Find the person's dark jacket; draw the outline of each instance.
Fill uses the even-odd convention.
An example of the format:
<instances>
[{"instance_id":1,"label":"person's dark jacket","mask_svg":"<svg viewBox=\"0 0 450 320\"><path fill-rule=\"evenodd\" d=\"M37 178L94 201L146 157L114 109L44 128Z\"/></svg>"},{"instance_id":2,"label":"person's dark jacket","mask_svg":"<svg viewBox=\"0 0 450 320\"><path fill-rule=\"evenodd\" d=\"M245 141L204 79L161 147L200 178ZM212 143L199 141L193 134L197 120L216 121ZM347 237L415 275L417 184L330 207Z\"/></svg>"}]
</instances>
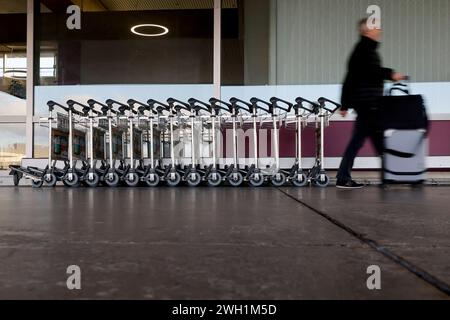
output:
<instances>
[{"instance_id":1,"label":"person's dark jacket","mask_svg":"<svg viewBox=\"0 0 450 320\"><path fill-rule=\"evenodd\" d=\"M367 37L362 36L360 41L356 46L350 58L348 65L348 70L343 87L341 100L342 110L354 109L360 114L372 107L379 97L383 96L384 84L384 80L391 80L393 70L388 68L383 68L381 64L381 59L377 51L379 43Z\"/></svg>"}]
</instances>

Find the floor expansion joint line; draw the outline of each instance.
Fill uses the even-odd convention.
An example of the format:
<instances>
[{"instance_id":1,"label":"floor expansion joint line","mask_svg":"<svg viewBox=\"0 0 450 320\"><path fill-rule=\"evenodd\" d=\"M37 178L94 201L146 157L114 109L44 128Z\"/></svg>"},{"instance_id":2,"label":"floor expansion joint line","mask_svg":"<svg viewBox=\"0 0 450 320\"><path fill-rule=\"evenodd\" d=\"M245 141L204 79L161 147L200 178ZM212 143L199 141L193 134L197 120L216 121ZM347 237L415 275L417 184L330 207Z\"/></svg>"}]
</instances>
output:
<instances>
[{"instance_id":1,"label":"floor expansion joint line","mask_svg":"<svg viewBox=\"0 0 450 320\"><path fill-rule=\"evenodd\" d=\"M369 246L389 259L393 261L426 282L447 295L450 296L450 287L448 284L432 275L424 270L398 255L381 245L376 241L366 237L362 234L357 232L348 226L338 220L323 212L300 200L279 188L277 190L298 203L314 212L348 233Z\"/></svg>"}]
</instances>

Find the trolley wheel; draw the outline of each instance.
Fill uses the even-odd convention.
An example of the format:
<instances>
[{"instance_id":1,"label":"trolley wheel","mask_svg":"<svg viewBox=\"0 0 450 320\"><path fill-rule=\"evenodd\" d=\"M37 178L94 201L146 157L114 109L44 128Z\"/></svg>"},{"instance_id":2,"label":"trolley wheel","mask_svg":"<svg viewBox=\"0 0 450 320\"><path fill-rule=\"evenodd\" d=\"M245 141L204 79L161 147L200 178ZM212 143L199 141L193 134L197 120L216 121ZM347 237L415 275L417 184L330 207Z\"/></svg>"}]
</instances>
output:
<instances>
[{"instance_id":1,"label":"trolley wheel","mask_svg":"<svg viewBox=\"0 0 450 320\"><path fill-rule=\"evenodd\" d=\"M31 183L33 188L41 188L43 185L43 180L32 180Z\"/></svg>"},{"instance_id":2,"label":"trolley wheel","mask_svg":"<svg viewBox=\"0 0 450 320\"><path fill-rule=\"evenodd\" d=\"M156 187L158 186L160 182L160 178L158 174L154 173L149 173L146 177L146 184L150 187Z\"/></svg>"},{"instance_id":3,"label":"trolley wheel","mask_svg":"<svg viewBox=\"0 0 450 320\"><path fill-rule=\"evenodd\" d=\"M279 172L271 177L271 181L272 185L276 187L280 187L284 185L285 184L287 179L285 174L281 172Z\"/></svg>"},{"instance_id":4,"label":"trolley wheel","mask_svg":"<svg viewBox=\"0 0 450 320\"><path fill-rule=\"evenodd\" d=\"M117 173L115 172L111 172L113 173L107 173L104 181L108 187L114 188L118 186L120 181L120 179Z\"/></svg>"},{"instance_id":5,"label":"trolley wheel","mask_svg":"<svg viewBox=\"0 0 450 320\"><path fill-rule=\"evenodd\" d=\"M13 175L13 182L15 186L18 186L19 184L20 179L19 174L15 173Z\"/></svg>"},{"instance_id":6,"label":"trolley wheel","mask_svg":"<svg viewBox=\"0 0 450 320\"><path fill-rule=\"evenodd\" d=\"M99 181L100 179L98 174L94 172L87 174L85 182L88 187L93 188L97 187L99 185Z\"/></svg>"},{"instance_id":7,"label":"trolley wheel","mask_svg":"<svg viewBox=\"0 0 450 320\"><path fill-rule=\"evenodd\" d=\"M192 172L190 173L189 173L187 178L187 182L190 187L198 187L202 180L201 175L197 172Z\"/></svg>"},{"instance_id":8,"label":"trolley wheel","mask_svg":"<svg viewBox=\"0 0 450 320\"><path fill-rule=\"evenodd\" d=\"M52 174L45 174L43 179L44 179L45 184L50 187L55 187L57 182L57 178L55 174L51 173Z\"/></svg>"},{"instance_id":9,"label":"trolley wheel","mask_svg":"<svg viewBox=\"0 0 450 320\"><path fill-rule=\"evenodd\" d=\"M299 187L303 187L307 185L308 183L308 179L306 175L307 174L302 173L300 174L295 174L291 181L294 186Z\"/></svg>"},{"instance_id":10,"label":"trolley wheel","mask_svg":"<svg viewBox=\"0 0 450 320\"><path fill-rule=\"evenodd\" d=\"M324 179L322 181L320 178L320 174L317 179L314 180L313 184L318 187L324 188L328 186L330 182L330 180L328 176L326 175L324 175Z\"/></svg>"},{"instance_id":11,"label":"trolley wheel","mask_svg":"<svg viewBox=\"0 0 450 320\"><path fill-rule=\"evenodd\" d=\"M262 173L257 173L259 174L252 173L249 178L249 182L252 187L259 187L263 185L264 181L264 177Z\"/></svg>"},{"instance_id":12,"label":"trolley wheel","mask_svg":"<svg viewBox=\"0 0 450 320\"><path fill-rule=\"evenodd\" d=\"M229 177L228 176L228 181L230 185L234 187L238 187L242 184L244 179L241 173L239 172L234 172L236 173L231 173Z\"/></svg>"},{"instance_id":13,"label":"trolley wheel","mask_svg":"<svg viewBox=\"0 0 450 320\"><path fill-rule=\"evenodd\" d=\"M136 173L130 173L126 175L125 180L126 184L130 187L134 187L138 186L138 185L140 181L139 175Z\"/></svg>"},{"instance_id":14,"label":"trolley wheel","mask_svg":"<svg viewBox=\"0 0 450 320\"><path fill-rule=\"evenodd\" d=\"M69 177L70 173L68 173L64 176L63 180L67 183L65 184L69 187L75 188L79 186L79 177L76 173L72 173L72 178L70 179Z\"/></svg>"},{"instance_id":15,"label":"trolley wheel","mask_svg":"<svg viewBox=\"0 0 450 320\"><path fill-rule=\"evenodd\" d=\"M179 173L177 172L173 173L169 173L167 181L167 185L170 187L175 187L179 185L181 181L181 177Z\"/></svg>"},{"instance_id":16,"label":"trolley wheel","mask_svg":"<svg viewBox=\"0 0 450 320\"><path fill-rule=\"evenodd\" d=\"M212 172L208 177L208 185L211 187L217 187L221 184L222 180L222 176L217 172Z\"/></svg>"}]
</instances>

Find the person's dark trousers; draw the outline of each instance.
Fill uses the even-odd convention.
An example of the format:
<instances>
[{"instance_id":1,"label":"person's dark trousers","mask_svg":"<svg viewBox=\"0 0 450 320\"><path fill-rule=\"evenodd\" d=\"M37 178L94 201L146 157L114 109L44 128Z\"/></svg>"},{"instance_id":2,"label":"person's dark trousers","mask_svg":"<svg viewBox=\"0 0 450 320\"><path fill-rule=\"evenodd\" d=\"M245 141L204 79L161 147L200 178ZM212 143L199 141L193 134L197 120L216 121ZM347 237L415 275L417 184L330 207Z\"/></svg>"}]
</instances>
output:
<instances>
[{"instance_id":1,"label":"person's dark trousers","mask_svg":"<svg viewBox=\"0 0 450 320\"><path fill-rule=\"evenodd\" d=\"M351 173L354 163L354 161L358 153L363 146L366 138L370 138L379 156L383 153L383 132L377 128L375 114L371 112L368 113L358 115L353 131L352 137L343 157L337 176L338 182L344 183L352 180Z\"/></svg>"}]
</instances>

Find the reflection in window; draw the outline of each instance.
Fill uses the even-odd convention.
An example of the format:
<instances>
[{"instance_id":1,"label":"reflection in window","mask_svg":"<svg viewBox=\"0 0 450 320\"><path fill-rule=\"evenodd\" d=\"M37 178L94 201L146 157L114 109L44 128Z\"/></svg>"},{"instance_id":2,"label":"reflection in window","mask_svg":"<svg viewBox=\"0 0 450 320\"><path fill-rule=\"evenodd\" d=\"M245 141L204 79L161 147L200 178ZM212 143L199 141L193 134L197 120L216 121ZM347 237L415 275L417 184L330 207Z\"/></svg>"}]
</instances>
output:
<instances>
[{"instance_id":1,"label":"reflection in window","mask_svg":"<svg viewBox=\"0 0 450 320\"><path fill-rule=\"evenodd\" d=\"M184 0L179 2L169 1L102 1L102 5L89 1L82 1L82 29L75 31L69 31L65 23L61 23L61 19L67 15L64 5L56 5L56 2L40 1L49 9L38 13L36 21L38 25L35 42L40 51L39 86L57 85L134 84L213 84L213 26L214 22L213 1ZM147 25L137 29L139 34L132 32L132 26ZM161 30L169 30L162 35ZM142 36L157 34L161 36ZM114 21L114 23L105 23L105 21Z\"/></svg>"},{"instance_id":2,"label":"reflection in window","mask_svg":"<svg viewBox=\"0 0 450 320\"><path fill-rule=\"evenodd\" d=\"M0 76L3 76L11 78L22 79L26 79L27 64L27 60L26 56L22 55L10 54L3 54L0 58ZM47 53L40 58L40 73L41 77L56 77L56 58L54 53Z\"/></svg>"},{"instance_id":3,"label":"reflection in window","mask_svg":"<svg viewBox=\"0 0 450 320\"><path fill-rule=\"evenodd\" d=\"M48 139L49 131L48 126L45 126L44 123L41 124L38 123L34 124L34 144L33 148L34 152L34 158L47 158L48 156Z\"/></svg>"},{"instance_id":4,"label":"reflection in window","mask_svg":"<svg viewBox=\"0 0 450 320\"><path fill-rule=\"evenodd\" d=\"M25 155L25 140L26 142L25 124L7 123L9 124L2 123L0 126L0 170L8 169L8 166L12 164L15 165L20 165L22 159Z\"/></svg>"},{"instance_id":5,"label":"reflection in window","mask_svg":"<svg viewBox=\"0 0 450 320\"><path fill-rule=\"evenodd\" d=\"M40 57L40 77L56 77L56 59L54 54L47 54Z\"/></svg>"}]
</instances>

